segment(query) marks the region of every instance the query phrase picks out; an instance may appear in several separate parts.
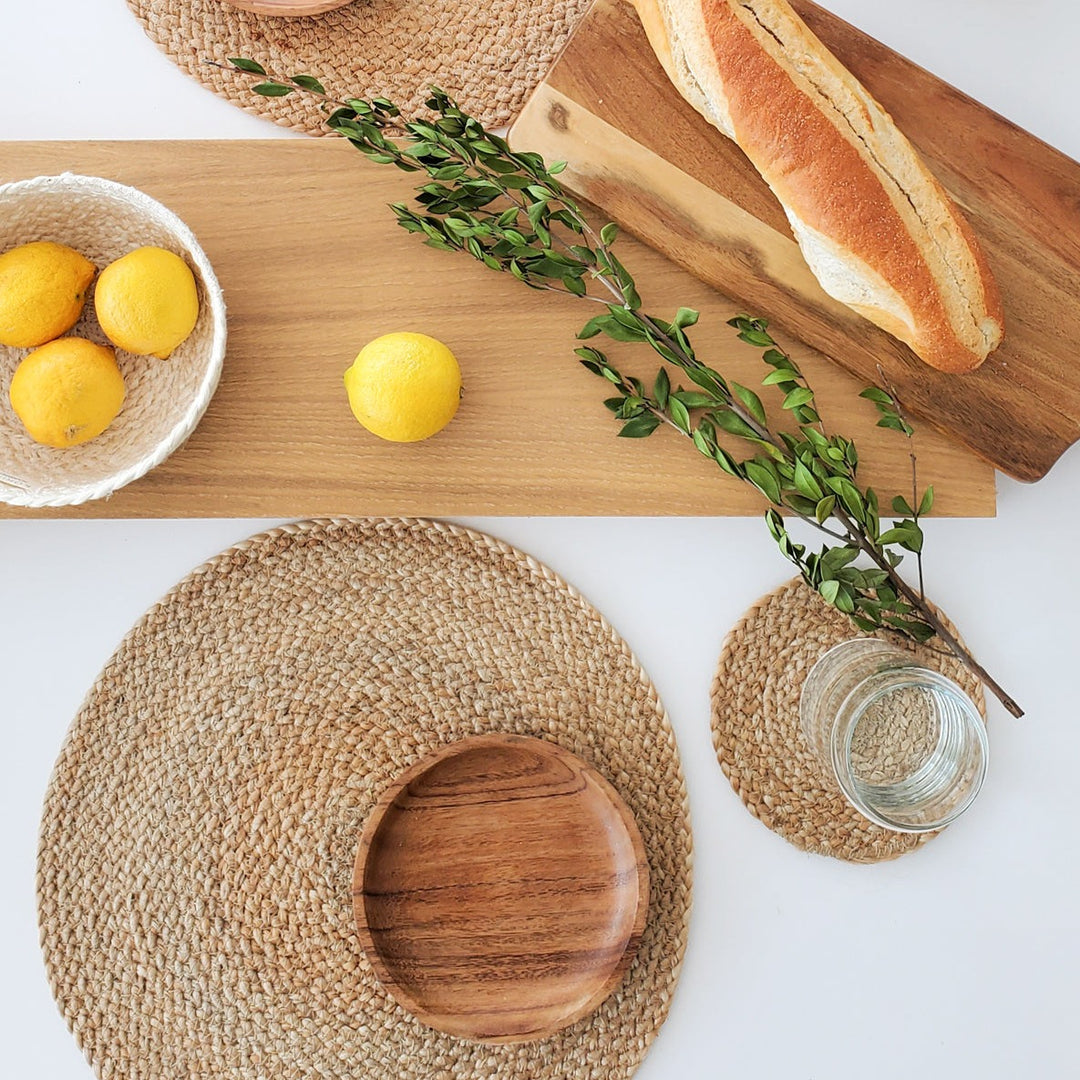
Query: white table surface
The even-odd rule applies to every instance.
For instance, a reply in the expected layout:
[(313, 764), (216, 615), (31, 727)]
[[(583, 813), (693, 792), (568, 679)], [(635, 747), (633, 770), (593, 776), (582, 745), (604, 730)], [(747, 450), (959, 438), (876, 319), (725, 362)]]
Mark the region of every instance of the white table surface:
[[(1027, 487), (1000, 477), (997, 520), (928, 522), (928, 583), (931, 594), (960, 625), (978, 654), (1029, 712), (1019, 723), (991, 703), (992, 762), (984, 793), (967, 816), (919, 852), (891, 863), (862, 868), (797, 852), (749, 816), (719, 771), (710, 742), (707, 692), (722, 638), (748, 604), (790, 575), (758, 520), (501, 518), (469, 521), (544, 560), (588, 596), (622, 633), (656, 683), (677, 731), (690, 794), (695, 845), (695, 903), (688, 951), (672, 1014), (640, 1071), (641, 1080), (750, 1076), (765, 1080), (1032, 1076), (1045, 1080), (1080, 1076), (1074, 1013), (1080, 997), (1076, 807), (1080, 737), (1076, 706), (1079, 588), (1074, 538), (1080, 531), (1080, 451), (1073, 449), (1040, 485)], [(36, 832), (43, 792), (64, 732), (98, 670), (139, 615), (197, 563), (272, 521), (0, 522), (0, 676), (3, 736), (0, 775), (0, 1076), (77, 1080), (91, 1075), (51, 1000), (38, 951), (34, 898)], [(145, 37), (121, 0), (57, 0), (37, 4), (0, 2), (0, 139), (266, 137), (287, 134), (228, 105), (179, 72)], [(1080, 5), (1064, 0), (826, 0), (827, 6), (1079, 159)]]

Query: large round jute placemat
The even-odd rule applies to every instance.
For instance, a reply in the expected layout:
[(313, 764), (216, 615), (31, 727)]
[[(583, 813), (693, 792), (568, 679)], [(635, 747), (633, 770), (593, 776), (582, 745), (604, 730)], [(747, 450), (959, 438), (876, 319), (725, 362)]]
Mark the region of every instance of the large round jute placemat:
[(258, 60), (267, 70), (285, 76), (304, 74), (318, 77), (329, 94), (336, 97), (388, 96), (409, 116), (420, 109), (432, 83), (457, 98), (465, 110), (489, 126), (505, 125), (517, 115), (525, 100), (547, 70), (591, 0), (361, 0), (317, 16), (290, 18), (252, 14), (220, 0), (127, 0), (151, 39), (182, 69), (231, 103), (288, 127), (311, 134), (328, 134), (315, 101), (303, 94), (267, 99), (251, 93), (252, 81), (206, 63), (208, 59), (222, 63), (235, 56)]
[[(39, 853), (39, 918), (48, 978), (74, 1035), (101, 1078), (228, 1077), (239, 1080), (546, 1078), (622, 1078), (632, 1074), (667, 1014), (685, 947), (690, 900), (691, 852), (687, 799), (673, 733), (653, 687), (622, 640), (586, 601), (546, 567), (495, 539), (430, 520), (315, 520), (276, 529), (238, 544), (188, 575), (129, 632), (89, 693), (69, 733), (47, 792)], [(380, 793), (403, 768), (449, 741), (495, 730), (552, 739), (593, 765), (614, 785), (635, 815), (647, 850), (652, 886), (645, 936), (622, 986), (592, 1015), (541, 1043), (504, 1046), (472, 1044), (423, 1027), (382, 990), (366, 962), (353, 921), (350, 878), (364, 820)]]
[[(913, 850), (938, 833), (908, 834), (886, 829), (866, 819), (846, 801), (834, 776), (814, 756), (802, 736), (798, 704), (803, 683), (817, 659), (831, 647), (861, 634), (847, 618), (796, 577), (766, 596), (749, 609), (725, 639), (711, 692), (713, 739), (721, 767), (750, 813), (797, 848), (855, 862), (876, 862), (891, 859)], [(924, 666), (938, 670), (959, 684), (986, 716), (982, 685), (956, 659), (888, 634), (889, 642), (912, 652)]]

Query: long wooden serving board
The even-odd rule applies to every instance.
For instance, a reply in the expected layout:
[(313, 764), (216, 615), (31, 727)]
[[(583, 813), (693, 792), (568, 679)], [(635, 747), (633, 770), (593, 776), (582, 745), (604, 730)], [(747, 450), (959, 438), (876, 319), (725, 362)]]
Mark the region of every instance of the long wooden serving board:
[(636, 234), (694, 273), (862, 378), (878, 382), (879, 363), (911, 411), (929, 420), (1015, 478), (1039, 480), (1080, 433), (1080, 165), (810, 1), (791, 0), (810, 27), (888, 109), (968, 216), (979, 237), (1004, 295), (1006, 342), (976, 373), (945, 376), (923, 365), (908, 349), (825, 294), (803, 262), (779, 204), (736, 145), (713, 129), (678, 95), (656, 60), (634, 10), (621, 0), (597, 0), (511, 131), (511, 143), (569, 163), (565, 183)]
[[(573, 515), (750, 514), (764, 509), (753, 491), (721, 474), (676, 433), (665, 429), (647, 440), (619, 439), (615, 422), (603, 406), (604, 383), (581, 368), (573, 354), (575, 334), (593, 310), (585, 301), (531, 291), (462, 255), (434, 251), (398, 229), (386, 204), (409, 197), (413, 178), (369, 162), (341, 140), (7, 143), (0, 151), (0, 181), (73, 170), (136, 185), (171, 208), (192, 227), (215, 268), (226, 295), (229, 341), (221, 384), (201, 423), (186, 444), (158, 468), (105, 501), (49, 512), (0, 507), (0, 516), (135, 517), (236, 516), (562, 514)], [(350, 414), (341, 376), (363, 343), (382, 333), (407, 328), (446, 340), (462, 363), (465, 392), (457, 418), (437, 436), (420, 444), (390, 445), (363, 431)], [(756, 351), (737, 342), (724, 322), (737, 307), (651, 249), (628, 238), (623, 253), (656, 311), (673, 311), (682, 303), (704, 311), (695, 339), (702, 355), (717, 356), (738, 381), (756, 383), (764, 370)], [(897, 434), (876, 428), (873, 407), (857, 398), (858, 383), (808, 349), (797, 353), (818, 391), (823, 413), (861, 446), (865, 477), (882, 493), (911, 491), (907, 445)], [(921, 480), (936, 487), (935, 513), (970, 516), (993, 515), (995, 498), (992, 469), (929, 428), (917, 438)], [(633, 345), (612, 348), (627, 370), (652, 375), (652, 355)]]

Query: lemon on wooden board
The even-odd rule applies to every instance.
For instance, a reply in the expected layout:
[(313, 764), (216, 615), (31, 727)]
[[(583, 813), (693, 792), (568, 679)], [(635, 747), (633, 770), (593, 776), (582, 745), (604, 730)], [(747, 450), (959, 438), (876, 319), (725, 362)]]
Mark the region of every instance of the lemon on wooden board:
[(88, 290), (96, 269), (92, 262), (70, 247), (49, 241), (36, 241), (18, 246), (0, 255), (0, 344), (20, 348), (32, 348), (58, 337), (72, 328), (82, 314)]
[(461, 398), (461, 374), (457, 360), (446, 345), (424, 334), (397, 331), (377, 338), (364, 347), (344, 376), (350, 406), (355, 417), (367, 430), (384, 439), (396, 442), (414, 442), (428, 438), (443, 428), (455, 415)]
[(111, 263), (101, 272), (95, 291), (94, 305), (99, 325), (113, 344), (131, 353), (152, 355), (164, 360), (190, 335), (197, 322), (199, 310), (197, 286), (192, 272), (181, 257), (160, 247), (145, 246), (136, 249)]
[(65, 337), (54, 340), (28, 354), (15, 369), (9, 388), (9, 397), (12, 407), (32, 438), (42, 444), (59, 448), (67, 448), (87, 441), (101, 434), (119, 413), (125, 394), (125, 386), (112, 349), (77, 337)]

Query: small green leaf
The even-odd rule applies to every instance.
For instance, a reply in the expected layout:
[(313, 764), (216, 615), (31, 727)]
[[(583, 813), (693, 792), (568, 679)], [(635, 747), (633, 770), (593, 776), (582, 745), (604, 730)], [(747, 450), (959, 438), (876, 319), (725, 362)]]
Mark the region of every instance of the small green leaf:
[(829, 548), (823, 555), (821, 559), (822, 564), (835, 572), (853, 562), (858, 556), (859, 552), (857, 548), (846, 546)]
[(750, 461), (744, 464), (745, 473), (748, 480), (764, 494), (772, 503), (779, 504), (781, 499), (779, 483), (776, 476), (767, 468), (758, 462)]
[(613, 222), (609, 222), (600, 230), (600, 239), (602, 244), (606, 247), (610, 247), (615, 241), (619, 232), (619, 228), (617, 224)]
[(670, 395), (680, 401), (689, 409), (702, 408), (715, 404), (715, 399), (710, 395), (698, 392), (682, 390), (681, 389)]
[(894, 403), (892, 397), (883, 390), (875, 386), (871, 386), (860, 392), (859, 396), (865, 399), (881, 405), (892, 406)]
[(879, 542), (884, 545), (891, 544), (898, 544), (905, 549), (917, 553), (922, 550), (923, 540), (923, 534), (921, 529), (915, 521), (905, 520), (880, 535)]
[(770, 508), (765, 515), (765, 519), (767, 527), (774, 540), (779, 541), (782, 536), (786, 535), (782, 516), (774, 509)]
[(936, 636), (936, 632), (933, 627), (921, 622), (912, 622), (909, 626), (907, 631), (917, 642), (924, 643)]
[(714, 452), (714, 457), (721, 469), (731, 475), (742, 479), (744, 474), (737, 462), (726, 450), (721, 447), (717, 446)]
[(833, 578), (822, 582), (818, 588), (820, 595), (829, 603), (835, 605), (837, 597), (840, 591), (841, 583)]
[(877, 422), (877, 426), (881, 428), (898, 431), (906, 434), (910, 434), (910, 429), (904, 423), (899, 416), (893, 413), (885, 413)]
[(631, 328), (616, 319), (601, 317), (604, 321), (602, 325), (603, 332), (613, 340), (624, 342), (638, 342), (646, 340), (644, 330)]
[(816, 512), (816, 505), (815, 501), (789, 491), (785, 496), (785, 504), (792, 509), (805, 516), (810, 517)]
[(850, 615), (854, 613), (855, 609), (853, 594), (850, 587), (846, 584), (842, 584), (835, 601), (837, 609), (846, 614)]
[(824, 524), (828, 519), (832, 513), (836, 500), (835, 495), (828, 495), (819, 501), (815, 509), (815, 517), (819, 524)]
[(764, 427), (767, 422), (764, 407), (758, 395), (748, 388), (732, 380), (730, 385), (735, 394), (755, 420)]
[(777, 385), (781, 385), (794, 382), (792, 374), (789, 370), (777, 369), (767, 374), (762, 380), (762, 385), (766, 386)]
[(233, 58), (228, 58), (228, 62), (236, 69), (245, 72), (262, 76), (266, 76), (266, 70), (262, 65), (250, 59), (241, 57), (235, 57)]
[(309, 75), (297, 75), (291, 77), (291, 82), (295, 85), (303, 89), (316, 92), (321, 94), (325, 94), (325, 89), (319, 80)]
[(660, 420), (654, 415), (649, 413), (630, 420), (624, 425), (618, 433), (619, 437), (630, 438), (639, 438), (646, 437), (652, 434), (660, 424)]
[(914, 553), (920, 553), (922, 550), (924, 539), (922, 530), (917, 523), (913, 521), (907, 525), (907, 535), (904, 540), (900, 541), (900, 546)]
[(726, 383), (716, 372), (704, 367), (693, 367), (686, 372), (692, 381), (715, 396), (720, 396), (726, 389)]
[(793, 479), (795, 485), (800, 494), (816, 503), (824, 498), (824, 493), (810, 471), (801, 460), (796, 460)]
[(839, 498), (846, 511), (858, 520), (861, 521), (865, 513), (865, 504), (862, 496), (853, 483), (845, 477), (834, 477), (830, 476), (824, 481), (827, 485)]
[(717, 408), (710, 415), (718, 427), (731, 434), (744, 438), (753, 438), (757, 435), (748, 424), (729, 409), (725, 408)]
[(799, 375), (798, 369), (784, 353), (774, 348), (770, 348), (765, 351), (762, 358), (765, 363), (778, 368), (782, 368), (790, 372), (794, 375)]
[(588, 321), (577, 334), (578, 339), (583, 340), (591, 338), (600, 334), (604, 327), (604, 321), (610, 316), (597, 316)]
[(657, 406), (662, 410), (667, 407), (670, 391), (670, 381), (666, 370), (662, 366), (658, 371), (654, 384), (653, 393)]
[(773, 339), (767, 334), (757, 330), (751, 329), (740, 332), (738, 337), (746, 343), (759, 347), (766, 347), (773, 344)]
[(918, 513), (921, 516), (929, 513), (933, 507), (934, 497), (934, 490), (931, 484), (925, 491), (921, 500)]
[(296, 88), (279, 83), (271, 82), (257, 84), (251, 88), (253, 92), (265, 97), (283, 97), (294, 92)]
[(690, 429), (690, 417), (689, 412), (685, 404), (675, 395), (671, 395), (668, 404), (668, 412), (672, 420), (678, 429), (685, 433), (689, 433)]
[(935, 636), (935, 632), (931, 626), (913, 619), (907, 619), (885, 613), (882, 618), (886, 623), (917, 641), (924, 642)]
[(568, 274), (563, 277), (563, 284), (567, 291), (573, 295), (580, 297), (586, 296), (586, 287), (581, 278), (572, 274)]
[(616, 413), (616, 417), (620, 419), (630, 419), (641, 415), (644, 411), (645, 404), (643, 400), (635, 395), (628, 395), (623, 401)]
[(782, 406), (785, 410), (791, 409), (807, 404), (813, 400), (814, 394), (810, 388), (806, 387), (797, 387), (785, 396)]
[(906, 517), (914, 517), (914, 511), (909, 505), (904, 497), (900, 496), (895, 496), (892, 500), (892, 510), (898, 515)]
[(687, 307), (680, 307), (677, 311), (673, 321), (674, 326), (681, 328), (689, 327), (696, 324), (700, 315), (697, 310)]

